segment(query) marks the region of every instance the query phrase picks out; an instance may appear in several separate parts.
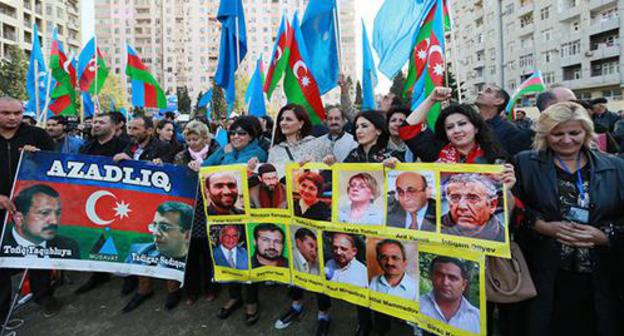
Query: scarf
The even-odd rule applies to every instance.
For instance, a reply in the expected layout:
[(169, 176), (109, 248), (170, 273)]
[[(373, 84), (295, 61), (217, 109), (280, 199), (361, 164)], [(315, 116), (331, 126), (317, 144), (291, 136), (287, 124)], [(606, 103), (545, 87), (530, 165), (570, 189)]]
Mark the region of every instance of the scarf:
[(438, 160), (435, 162), (446, 163), (474, 163), (479, 158), (484, 157), (485, 153), (481, 149), (479, 145), (473, 147), (465, 157), (456, 147), (449, 143), (443, 147), (438, 156)]
[(190, 147), (188, 147), (188, 151), (193, 161), (196, 161), (203, 162), (203, 161), (207, 155), (207, 154), (209, 150), (209, 146), (207, 145), (205, 145), (201, 150), (197, 152), (193, 151)]
[(278, 183), (272, 193), (262, 185), (259, 194), (259, 202), (262, 208), (279, 208), (284, 201), (286, 197), (285, 191), (282, 186)]

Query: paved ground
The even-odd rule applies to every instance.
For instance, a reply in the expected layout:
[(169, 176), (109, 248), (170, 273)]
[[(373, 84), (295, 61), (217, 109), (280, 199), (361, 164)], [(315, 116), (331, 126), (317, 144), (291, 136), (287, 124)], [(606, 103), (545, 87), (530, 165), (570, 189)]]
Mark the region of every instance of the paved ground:
[[(273, 328), (273, 323), (289, 303), (285, 286), (260, 286), (260, 319), (255, 326), (247, 327), (243, 322), (243, 309), (238, 311), (225, 321), (218, 320), (215, 315), (226, 299), (226, 292), (222, 292), (217, 300), (211, 303), (201, 300), (189, 307), (183, 303), (171, 312), (164, 311), (165, 290), (163, 281), (156, 281), (155, 295), (136, 310), (127, 314), (122, 314), (121, 310), (130, 297), (120, 297), (121, 279), (115, 278), (104, 286), (81, 296), (73, 295), (73, 290), (87, 278), (84, 273), (69, 273), (73, 284), (66, 284), (57, 289), (57, 295), (64, 303), (63, 309), (57, 316), (50, 319), (43, 318), (39, 307), (31, 303), (20, 309), (14, 316), (25, 320), (25, 324), (16, 331), (19, 336), (33, 335), (56, 336), (78, 335), (97, 336), (130, 335), (134, 336), (209, 335), (235, 335), (239, 336), (254, 335), (313, 335), (316, 321), (316, 303), (313, 295), (306, 295), (305, 316), (286, 330), (279, 331)], [(330, 331), (332, 335), (353, 335), (356, 324), (355, 307), (339, 300), (333, 300), (331, 311), (333, 322)], [(410, 329), (403, 324), (393, 323), (391, 335), (411, 335)]]

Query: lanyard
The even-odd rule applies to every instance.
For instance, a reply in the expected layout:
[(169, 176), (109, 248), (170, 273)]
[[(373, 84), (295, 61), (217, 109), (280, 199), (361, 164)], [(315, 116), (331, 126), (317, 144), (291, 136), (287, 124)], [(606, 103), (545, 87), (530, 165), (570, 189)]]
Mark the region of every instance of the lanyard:
[[(577, 180), (576, 182), (577, 188), (580, 194), (581, 200), (581, 206), (585, 207), (586, 205), (586, 200), (587, 194), (584, 187), (583, 182), (583, 178), (581, 173), (580, 160), (581, 154), (580, 151), (577, 157), (577, 171), (576, 169)], [(557, 158), (562, 167), (568, 174), (572, 174), (568, 167), (567, 166), (559, 156), (557, 156)]]

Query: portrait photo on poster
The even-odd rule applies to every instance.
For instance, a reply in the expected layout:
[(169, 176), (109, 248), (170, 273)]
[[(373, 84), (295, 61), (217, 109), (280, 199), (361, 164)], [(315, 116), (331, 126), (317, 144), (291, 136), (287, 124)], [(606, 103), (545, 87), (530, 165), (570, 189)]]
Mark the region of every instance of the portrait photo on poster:
[(505, 242), (505, 229), (503, 183), (492, 178), (492, 174), (476, 173), (454, 173), (442, 172), (440, 176), (441, 184), (440, 189), (442, 204), (441, 233), (451, 235), (486, 240), (496, 242)]
[(378, 226), (384, 226), (384, 221), (385, 200), (382, 196), (384, 191), (384, 181), (383, 170), (371, 171), (353, 171), (343, 170), (338, 172), (338, 183), (339, 197), (337, 198), (338, 220), (341, 223), (345, 223)]
[(478, 263), (454, 257), (440, 255), (421, 251), (419, 255), (420, 277), (419, 291), (420, 295), (419, 302), (421, 314), (453, 327), (475, 334), (479, 334), (481, 329), (480, 312), (481, 307), (479, 269)]
[(246, 231), (245, 224), (213, 224), (209, 226), (210, 241), (212, 249), (213, 259), (216, 266), (226, 267), (239, 270), (248, 270), (249, 258), (248, 250), (246, 240)]
[(325, 231), (323, 234), (323, 246), (324, 272), (326, 280), (338, 283), (344, 283), (363, 288), (368, 288), (368, 273), (366, 265), (366, 253), (365, 236), (342, 232)]
[(4, 228), (4, 237), (0, 251), (0, 256), (13, 257), (30, 257), (76, 259), (80, 259), (80, 253), (79, 244), (74, 238), (61, 234), (63, 227), (62, 219), (63, 215), (63, 202), (58, 190), (47, 184), (37, 183), (16, 191), (13, 200), (16, 210), (13, 214), (9, 215), (7, 224)]
[(300, 272), (312, 275), (320, 275), (319, 261), (320, 251), (317, 240), (319, 231), (313, 228), (304, 227), (295, 225), (291, 225), (290, 229), (291, 235), (292, 257), (294, 270)]
[(418, 250), (416, 241), (406, 241), (368, 236), (366, 242), (366, 250), (368, 270), (369, 289), (384, 294), (395, 296), (406, 300), (417, 301), (419, 292), (418, 287), (419, 278), (418, 261)]
[(293, 191), (291, 197), (293, 198), (294, 216), (312, 220), (323, 221), (331, 221), (332, 185), (332, 169), (295, 169), (292, 174)]
[(285, 177), (285, 169), (283, 164), (261, 163), (254, 172), (248, 179), (250, 206), (253, 209), (287, 209), (288, 205), (287, 191)]
[(152, 235), (152, 241), (145, 243), (135, 243), (130, 245), (126, 263), (173, 268), (183, 271), (185, 267), (190, 241), (191, 232), (193, 223), (193, 214), (194, 210), (192, 206), (185, 203), (173, 201), (168, 201), (158, 205), (151, 223), (147, 224), (147, 229)]
[(262, 223), (249, 223), (247, 226), (247, 233), (249, 237), (251, 262), (252, 268), (267, 266), (289, 268), (288, 252), (286, 240), (286, 229), (284, 224)]
[(240, 170), (223, 170), (218, 172), (212, 172), (205, 174), (199, 174), (203, 181), (204, 193), (206, 197), (206, 210), (207, 216), (245, 215), (245, 208), (243, 191), (242, 174)]
[(393, 170), (387, 173), (387, 186), (388, 190), (387, 201), (387, 217), (386, 221), (388, 227), (431, 232), (436, 232), (436, 205), (437, 189), (435, 183), (435, 173), (431, 171), (401, 170)]

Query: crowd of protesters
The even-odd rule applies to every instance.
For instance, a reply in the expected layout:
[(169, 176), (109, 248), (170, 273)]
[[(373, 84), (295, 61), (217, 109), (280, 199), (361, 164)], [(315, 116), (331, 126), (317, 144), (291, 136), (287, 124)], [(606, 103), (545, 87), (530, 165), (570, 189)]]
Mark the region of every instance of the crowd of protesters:
[[(0, 97), (0, 214), (16, 211), (9, 197), (21, 151), (41, 150), (107, 156), (116, 160), (141, 160), (182, 165), (197, 172), (200, 167), (243, 163), (251, 173), (262, 163), (355, 162), (373, 162), (392, 167), (399, 162), (431, 162), (480, 164), (505, 164), (501, 178), (511, 194), (509, 206), (522, 209), (521, 220), (513, 221), (512, 236), (524, 252), (538, 295), (534, 298), (515, 304), (488, 304), (488, 333), (503, 335), (623, 335), (621, 315), (624, 299), (619, 273), (624, 271), (624, 161), (619, 156), (624, 149), (624, 112), (608, 112), (606, 99), (578, 100), (572, 91), (559, 85), (537, 95), (538, 117), (532, 119), (520, 108), (515, 121), (509, 121), (504, 111), (510, 96), (496, 85), (486, 85), (470, 105), (450, 102), (451, 89), (438, 87), (412, 112), (399, 97), (388, 94), (379, 103), (379, 110), (357, 112), (343, 94), (341, 107), (328, 107), (325, 125), (313, 125), (303, 106), (288, 104), (280, 109), (275, 121), (269, 116), (258, 118), (246, 115), (224, 120), (222, 126), (201, 116), (186, 123), (176, 123), (174, 114), (166, 114), (161, 121), (139, 114), (128, 120), (119, 112), (102, 113), (80, 124), (63, 116), (48, 118), (44, 131), (24, 116), (22, 102), (8, 97)], [(257, 284), (218, 284), (212, 281), (213, 268), (208, 244), (202, 198), (197, 198), (184, 286), (175, 281), (167, 280), (165, 309), (172, 310), (182, 301), (191, 306), (201, 297), (214, 301), (221, 287), (227, 288), (229, 297), (216, 316), (224, 321), (240, 308), (245, 307), (245, 324), (254, 325), (261, 316)], [(63, 308), (55, 296), (50, 271), (29, 271), (34, 302), (42, 306), (44, 316), (52, 317)], [(138, 308), (153, 295), (153, 278), (127, 276), (120, 291), (125, 295), (134, 294), (123, 309), (126, 314)], [(389, 332), (393, 317), (357, 306), (357, 335), (383, 335)], [(286, 329), (302, 315), (304, 290), (292, 286), (287, 292), (293, 302), (275, 322), (275, 329)], [(332, 321), (330, 315), (331, 299), (323, 294), (316, 294), (318, 306), (316, 335), (329, 335)], [(4, 321), (11, 302), (11, 278), (18, 271), (0, 268), (0, 321)], [(94, 273), (75, 290), (79, 295), (94, 290), (112, 279), (108, 273)], [(442, 103), (443, 107), (432, 130), (426, 124), (427, 116), (435, 103)], [(226, 127), (228, 143), (220, 145), (214, 137), (218, 126)], [(585, 220), (569, 218), (571, 208), (588, 210)], [(426, 333), (414, 326), (414, 335)]]

